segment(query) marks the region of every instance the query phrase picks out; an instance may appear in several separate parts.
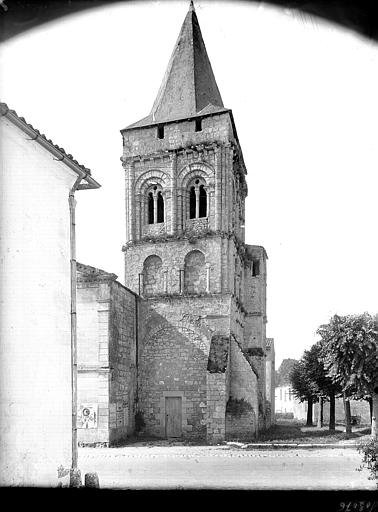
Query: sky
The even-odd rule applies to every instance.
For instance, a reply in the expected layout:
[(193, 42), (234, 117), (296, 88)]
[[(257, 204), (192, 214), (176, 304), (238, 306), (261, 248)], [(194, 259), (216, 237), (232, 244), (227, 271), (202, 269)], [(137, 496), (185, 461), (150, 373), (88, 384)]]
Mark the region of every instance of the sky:
[[(286, 358), (298, 358), (317, 340), (316, 329), (335, 315), (378, 311), (377, 163), (378, 75), (378, 45), (348, 30), (316, 18), (302, 15), (292, 10), (245, 2), (194, 1), (205, 44), (225, 107), (232, 109), (248, 172), (247, 181), (249, 192), (246, 202), (246, 243), (265, 246), (268, 255), (267, 336), (275, 338), (276, 367)], [(189, 5), (186, 1), (122, 2), (65, 17), (22, 34), (0, 45), (0, 98), (12, 109), (91, 170), (101, 189), (77, 192), (77, 260), (114, 273), (124, 282), (122, 246), (125, 240), (124, 176), (120, 159), (122, 152), (121, 129), (147, 115), (151, 109)]]

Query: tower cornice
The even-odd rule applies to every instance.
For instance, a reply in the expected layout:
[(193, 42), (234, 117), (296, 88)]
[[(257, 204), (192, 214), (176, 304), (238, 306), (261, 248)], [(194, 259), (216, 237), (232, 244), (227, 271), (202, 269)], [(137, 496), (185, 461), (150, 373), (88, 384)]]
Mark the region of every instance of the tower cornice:
[(131, 164), (137, 162), (142, 162), (165, 159), (180, 155), (189, 155), (194, 153), (192, 152), (203, 153), (213, 151), (217, 148), (229, 148), (233, 150), (239, 150), (238, 145), (232, 142), (225, 143), (220, 141), (214, 141), (210, 143), (205, 143), (193, 144), (183, 147), (177, 147), (173, 149), (166, 149), (142, 155), (134, 155), (126, 157), (124, 156), (120, 158), (123, 167), (126, 168)]

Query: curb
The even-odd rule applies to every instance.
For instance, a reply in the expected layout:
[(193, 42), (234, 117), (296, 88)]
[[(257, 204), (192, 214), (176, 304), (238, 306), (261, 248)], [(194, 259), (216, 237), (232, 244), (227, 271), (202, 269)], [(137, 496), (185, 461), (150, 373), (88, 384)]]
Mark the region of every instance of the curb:
[(245, 449), (294, 449), (292, 448), (301, 449), (317, 449), (321, 448), (323, 449), (336, 448), (340, 448), (344, 449), (347, 448), (353, 448), (357, 447), (357, 443), (335, 444), (326, 444), (304, 443), (255, 443), (251, 444), (247, 444), (242, 446), (234, 444), (228, 444), (227, 446), (234, 448)]

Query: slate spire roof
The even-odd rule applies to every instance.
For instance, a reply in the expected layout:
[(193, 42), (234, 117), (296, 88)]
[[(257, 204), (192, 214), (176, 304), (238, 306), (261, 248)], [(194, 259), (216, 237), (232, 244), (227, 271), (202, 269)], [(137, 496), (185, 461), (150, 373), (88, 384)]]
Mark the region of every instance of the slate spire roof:
[(189, 9), (182, 26), (161, 85), (151, 111), (149, 115), (140, 121), (129, 126), (131, 128), (186, 118), (202, 114), (208, 114), (219, 111), (225, 111), (222, 100), (205, 47), (193, 2), (191, 0)]

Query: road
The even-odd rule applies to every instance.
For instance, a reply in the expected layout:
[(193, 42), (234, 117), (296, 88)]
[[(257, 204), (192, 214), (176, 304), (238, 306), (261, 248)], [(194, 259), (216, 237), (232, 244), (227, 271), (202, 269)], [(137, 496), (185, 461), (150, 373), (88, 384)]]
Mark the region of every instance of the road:
[(270, 450), (243, 450), (222, 445), (217, 446), (130, 446), (116, 448), (79, 448), (79, 467), (83, 477), (88, 472), (98, 472), (101, 488), (124, 489), (211, 489), (286, 490), (290, 489), (317, 490), (376, 490), (374, 482), (368, 480), (368, 471), (357, 472), (356, 468), (360, 466), (361, 458), (355, 448)]

